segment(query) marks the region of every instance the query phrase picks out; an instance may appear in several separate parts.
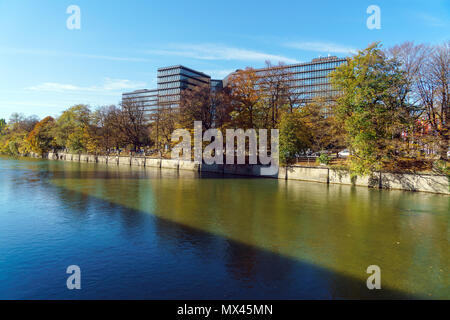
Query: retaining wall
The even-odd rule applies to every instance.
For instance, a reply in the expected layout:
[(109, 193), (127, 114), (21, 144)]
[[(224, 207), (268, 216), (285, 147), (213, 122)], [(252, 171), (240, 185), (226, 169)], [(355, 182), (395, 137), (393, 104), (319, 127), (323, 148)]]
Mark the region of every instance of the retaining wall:
[(179, 169), (179, 161), (181, 160), (164, 159), (162, 159), (161, 162), (161, 168), (174, 169)]
[(133, 157), (128, 157), (121, 156), (117, 157), (118, 159), (118, 164), (121, 165), (126, 165), (130, 166), (131, 164), (131, 158)]
[[(212, 173), (275, 178), (287, 180), (298, 180), (325, 183), (350, 185), (389, 189), (396, 189), (412, 191), (420, 191), (446, 194), (450, 195), (449, 178), (443, 175), (421, 174), (375, 173), (370, 176), (356, 176), (352, 177), (348, 171), (335, 169), (324, 167), (308, 167), (302, 166), (280, 167), (278, 171), (270, 175), (262, 175), (262, 170), (266, 167), (259, 165), (244, 165), (202, 164), (193, 161), (189, 161), (166, 159), (158, 159), (142, 157), (106, 156), (82, 155), (78, 154), (58, 153), (48, 153), (42, 157), (54, 160), (60, 160), (80, 162), (105, 163), (109, 165), (123, 165), (160, 168), (201, 172), (212, 172)], [(32, 154), (33, 157), (39, 157), (38, 155)]]

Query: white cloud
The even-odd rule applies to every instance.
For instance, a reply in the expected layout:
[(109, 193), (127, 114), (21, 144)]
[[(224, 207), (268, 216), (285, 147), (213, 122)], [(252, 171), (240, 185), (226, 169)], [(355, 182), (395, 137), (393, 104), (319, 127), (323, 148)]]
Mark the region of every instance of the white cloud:
[(117, 61), (140, 62), (148, 62), (149, 60), (144, 58), (128, 57), (123, 57), (103, 55), (89, 54), (72, 52), (35, 49), (11, 48), (1, 48), (0, 53), (5, 54), (24, 54), (29, 55), (52, 56), (63, 56), (68, 57), (83, 58), (103, 60)]
[(34, 91), (58, 92), (69, 91), (78, 91), (82, 89), (82, 88), (73, 85), (67, 84), (55, 83), (51, 82), (47, 82), (38, 85), (27, 88), (28, 89)]
[(222, 79), (224, 78), (231, 73), (236, 71), (236, 69), (225, 69), (223, 70), (204, 70), (203, 72), (211, 76), (211, 78), (216, 79)]
[(298, 63), (297, 59), (289, 58), (284, 56), (266, 53), (245, 49), (215, 44), (174, 44), (166, 46), (169, 48), (167, 49), (156, 49), (145, 51), (150, 54), (161, 55), (183, 56), (182, 57), (192, 58), (202, 60), (227, 60), (250, 61), (262, 61), (269, 60), (275, 62)]
[(148, 85), (144, 82), (140, 81), (135, 81), (124, 79), (117, 79), (105, 78), (105, 81), (102, 87), (103, 90), (119, 91), (125, 89), (129, 89), (142, 88)]
[(65, 92), (78, 92), (80, 93), (85, 92), (85, 93), (89, 92), (102, 93), (115, 92), (125, 90), (141, 88), (145, 87), (147, 83), (140, 81), (135, 81), (124, 79), (119, 79), (105, 78), (104, 83), (100, 86), (92, 86), (88, 87), (78, 86), (70, 84), (57, 83), (53, 82), (47, 82), (40, 84), (27, 88), (27, 89), (32, 91), (47, 92), (56, 92), (60, 93)]
[(418, 16), (420, 19), (428, 25), (432, 27), (442, 27), (446, 26), (446, 25), (445, 21), (437, 17), (433, 16), (429, 14), (423, 13), (418, 14)]
[(334, 43), (324, 42), (289, 42), (284, 45), (288, 47), (308, 51), (328, 53), (350, 54), (358, 52), (355, 48)]

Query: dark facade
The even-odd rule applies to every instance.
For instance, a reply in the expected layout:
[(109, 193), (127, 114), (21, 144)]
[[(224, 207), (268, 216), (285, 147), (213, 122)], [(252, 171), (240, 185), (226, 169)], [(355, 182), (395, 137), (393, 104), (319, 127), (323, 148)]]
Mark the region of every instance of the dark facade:
[(179, 65), (168, 67), (158, 69), (158, 102), (161, 107), (170, 107), (174, 108), (178, 107), (181, 99), (181, 92), (186, 89), (191, 89), (200, 85), (211, 85), (211, 77), (201, 72)]
[(197, 86), (202, 85), (206, 85), (211, 86), (211, 90), (222, 90), (222, 80), (211, 80), (210, 76), (198, 71), (179, 65), (177, 65), (158, 69), (157, 78), (157, 89), (147, 90), (149, 89), (138, 90), (131, 92), (123, 93), (122, 98), (123, 102), (128, 101), (133, 101), (142, 105), (145, 111), (148, 113), (149, 117), (160, 108), (176, 108), (179, 106), (182, 91), (188, 89), (192, 89)]

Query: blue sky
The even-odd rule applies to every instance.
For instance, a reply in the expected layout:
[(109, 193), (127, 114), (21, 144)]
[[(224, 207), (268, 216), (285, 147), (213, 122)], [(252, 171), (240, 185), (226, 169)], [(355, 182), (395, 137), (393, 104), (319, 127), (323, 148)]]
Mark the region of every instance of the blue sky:
[[(409, 40), (419, 43), (437, 43), (450, 39), (450, 0), (392, 0), (388, 1), (372, 0), (311, 1), (291, 0), (266, 1), (262, 0), (212, 0), (176, 1), (130, 0), (126, 1), (74, 0), (0, 0), (0, 109), (0, 118), (8, 119), (12, 111), (42, 117), (47, 115), (56, 116), (67, 107), (79, 103), (89, 104), (93, 107), (119, 103), (123, 91), (156, 87), (156, 68), (164, 66), (182, 64), (220, 78), (238, 68), (263, 66), (265, 61), (293, 63), (307, 61), (320, 55), (346, 56), (355, 50), (363, 48), (373, 41), (381, 41), (386, 47)], [(373, 4), (381, 8), (381, 30), (370, 30), (366, 27), (367, 7)], [(81, 8), (81, 30), (70, 30), (65, 26), (69, 15), (65, 11), (70, 4)]]

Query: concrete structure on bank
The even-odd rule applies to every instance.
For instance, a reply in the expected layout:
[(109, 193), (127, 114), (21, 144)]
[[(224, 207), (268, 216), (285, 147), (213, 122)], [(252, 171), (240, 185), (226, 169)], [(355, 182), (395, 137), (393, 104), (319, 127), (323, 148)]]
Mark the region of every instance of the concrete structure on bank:
[[(259, 177), (274, 178), (284, 180), (297, 180), (315, 182), (330, 184), (338, 184), (369, 187), (375, 188), (430, 192), (450, 195), (450, 187), (449, 178), (443, 175), (423, 174), (407, 174), (378, 172), (370, 176), (358, 176), (352, 177), (348, 171), (324, 167), (308, 167), (302, 166), (280, 167), (278, 173), (272, 176), (262, 176), (260, 172), (262, 167), (261, 165), (231, 165), (213, 164), (209, 165), (192, 161), (138, 157), (112, 156), (102, 156), (84, 155), (60, 153), (48, 153), (42, 157), (52, 160), (61, 160), (78, 162), (99, 163), (110, 165), (123, 165), (143, 167), (150, 167), (177, 170), (185, 170), (197, 172), (208, 172), (212, 173)], [(38, 157), (35, 153), (31, 157)]]

